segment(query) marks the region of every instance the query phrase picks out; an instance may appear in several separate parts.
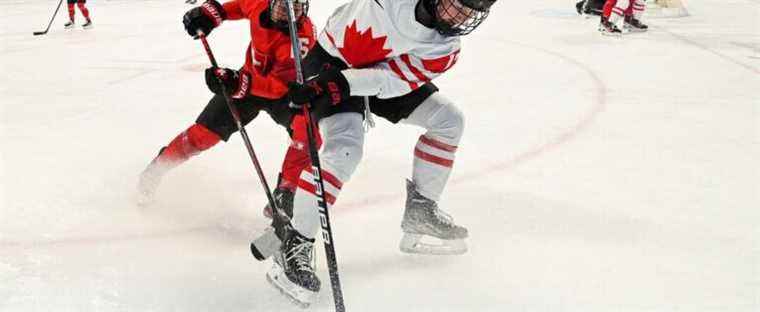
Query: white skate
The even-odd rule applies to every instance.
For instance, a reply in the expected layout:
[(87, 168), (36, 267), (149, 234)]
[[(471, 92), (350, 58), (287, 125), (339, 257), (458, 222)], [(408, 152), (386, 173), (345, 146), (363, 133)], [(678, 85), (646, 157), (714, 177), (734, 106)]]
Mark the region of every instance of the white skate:
[[(467, 229), (453, 223), (452, 217), (439, 209), (436, 203), (418, 193), (413, 182), (407, 180), (407, 190), (408, 194), (404, 218), (401, 225), (404, 235), (400, 243), (400, 251), (408, 253), (413, 253), (437, 255), (458, 255), (467, 252), (467, 246), (464, 240), (468, 235)], [(424, 240), (437, 240), (439, 243), (429, 242)]]

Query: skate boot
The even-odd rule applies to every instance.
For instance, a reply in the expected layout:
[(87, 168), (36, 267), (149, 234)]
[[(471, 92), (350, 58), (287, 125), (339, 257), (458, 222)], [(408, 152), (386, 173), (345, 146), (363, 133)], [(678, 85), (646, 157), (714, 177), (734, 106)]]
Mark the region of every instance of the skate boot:
[(144, 170), (140, 175), (137, 187), (138, 198), (137, 201), (138, 205), (143, 206), (150, 205), (154, 200), (155, 193), (161, 181), (161, 178), (169, 171), (169, 167), (159, 163), (158, 159), (159, 157), (166, 147), (163, 147), (158, 154)]
[[(276, 206), (292, 217), (293, 204), (294, 196), (294, 192), (286, 188), (278, 187), (272, 193)], [(263, 215), (268, 218), (272, 218), (273, 211), (271, 206), (267, 203), (263, 210)]]
[(583, 0), (585, 1), (581, 1), (577, 3), (576, 2), (575, 8), (576, 6), (576, 10), (579, 15), (583, 15), (585, 13), (584, 10), (585, 2), (587, 1)]
[(64, 28), (67, 29), (71, 29), (75, 27), (75, 22), (72, 20), (70, 20), (64, 24)]
[(622, 35), (622, 31), (615, 24), (611, 22), (607, 19), (603, 17), (602, 17), (600, 22), (599, 29), (599, 30), (602, 35), (611, 36), (620, 36)]
[(89, 29), (93, 27), (93, 24), (91, 20), (89, 19), (87, 19), (86, 23), (81, 26), (85, 29)]
[(648, 26), (632, 16), (626, 16), (624, 20), (624, 28), (625, 28), (631, 32), (645, 32), (648, 30)]
[(314, 239), (310, 239), (303, 236), (295, 230), (290, 228), (285, 235), (286, 236), (279, 252), (274, 255), (273, 267), (267, 274), (267, 280), (282, 293), (294, 301), (295, 303), (304, 308), (308, 307), (315, 299), (321, 287), (321, 283), (315, 272), (314, 249), (313, 250)]
[(290, 221), (292, 217), (294, 193), (288, 189), (284, 188), (278, 188), (273, 191), (273, 195), (275, 203), (285, 215), (276, 213), (273, 215), (273, 211), (268, 203), (264, 209), (264, 215), (272, 220), (271, 226), (266, 229), (261, 235), (253, 240), (250, 245), (252, 253), (257, 260), (264, 260), (277, 253), (281, 247), (283, 242), (286, 238), (288, 232), (293, 230)]
[[(404, 233), (400, 246), (401, 252), (441, 255), (450, 255), (463, 254), (468, 250), (464, 240), (468, 235), (467, 229), (461, 226), (454, 224), (452, 217), (439, 209), (437, 203), (423, 196), (417, 192), (416, 187), (413, 182), (407, 180), (407, 198), (405, 211), (401, 227)], [(421, 241), (425, 236), (434, 238), (440, 240), (441, 244), (428, 244)]]

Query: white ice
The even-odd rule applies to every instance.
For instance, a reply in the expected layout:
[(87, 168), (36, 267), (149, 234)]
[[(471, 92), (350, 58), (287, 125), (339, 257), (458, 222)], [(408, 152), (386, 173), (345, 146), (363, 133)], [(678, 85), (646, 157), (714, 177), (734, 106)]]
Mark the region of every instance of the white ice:
[[(405, 178), (410, 175), (413, 146), (421, 130), (382, 121), (368, 134), (364, 161), (345, 188), (331, 215), (346, 307), (355, 311), (760, 311), (759, 115), (760, 97), (760, 5), (757, 0), (688, 0), (689, 18), (649, 19), (651, 31), (616, 39), (598, 35), (595, 20), (578, 17), (570, 0), (499, 1), (482, 27), (465, 38), (459, 63), (437, 81), (443, 93), (458, 103), (469, 119), (456, 164), (441, 206), (471, 231), (468, 254), (451, 257), (408, 255), (398, 251)], [(155, 205), (143, 209), (133, 204), (136, 176), (164, 144), (192, 123), (209, 98), (201, 73), (209, 64), (198, 41), (190, 40), (182, 28), (183, 1), (88, 0), (95, 28), (64, 31), (64, 7), (46, 36), (31, 36), (46, 26), (57, 0), (2, 0), (0, 8), (0, 311), (300, 311), (264, 281), (270, 264), (254, 261), (247, 243), (268, 224), (260, 212), (266, 200), (239, 135), (179, 167), (164, 179)], [(263, 115), (247, 128), (272, 184), (288, 139), (283, 131)], [(223, 66), (241, 65), (248, 36), (245, 22), (228, 22), (211, 34), (210, 42)], [(317, 268), (325, 286), (310, 311), (333, 311), (333, 301), (321, 243)], [(319, 27), (340, 1), (312, 0), (311, 13)]]

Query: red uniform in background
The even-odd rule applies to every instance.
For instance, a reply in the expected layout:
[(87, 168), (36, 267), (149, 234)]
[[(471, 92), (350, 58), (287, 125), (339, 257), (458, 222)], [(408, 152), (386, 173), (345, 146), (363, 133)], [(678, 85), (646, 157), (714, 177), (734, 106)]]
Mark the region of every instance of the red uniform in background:
[[(230, 92), (231, 102), (237, 107), (243, 126), (253, 120), (262, 110), (268, 113), (274, 121), (286, 128), (291, 139), (282, 167), (276, 193), (292, 192), (296, 186), (301, 172), (309, 163), (309, 158), (305, 118), (290, 108), (287, 98), (287, 83), (295, 80), (295, 71), (290, 40), (287, 28), (273, 20), (271, 10), (274, 6), (270, 2), (283, 0), (234, 0), (221, 5), (217, 1), (210, 0), (186, 13), (184, 21), (186, 29), (191, 34), (199, 30), (208, 34), (224, 20), (235, 20), (248, 19), (250, 26), (251, 40), (245, 55), (245, 64), (237, 71), (226, 69), (207, 69), (206, 81), (212, 91), (216, 93), (194, 123), (163, 148), (142, 174), (138, 188), (142, 196), (141, 201), (146, 202), (151, 200), (162, 176), (170, 169), (216, 144), (221, 140), (227, 141), (233, 132), (238, 130), (218, 85), (222, 81)], [(316, 35), (313, 23), (307, 16), (303, 15), (298, 18), (298, 37), (304, 55), (316, 42)]]
[(635, 31), (639, 32), (648, 30), (648, 26), (641, 22), (641, 18), (646, 7), (646, 0), (606, 0), (601, 17), (600, 30), (607, 33), (620, 33), (620, 29), (624, 28), (631, 31)]
[(75, 18), (75, 5), (78, 7), (81, 13), (85, 17), (86, 23), (82, 25), (85, 28), (89, 28), (93, 25), (90, 17), (89, 10), (85, 7), (86, 0), (67, 0), (68, 10), (69, 16), (69, 20), (64, 26), (68, 29), (74, 27), (75, 23), (74, 24)]

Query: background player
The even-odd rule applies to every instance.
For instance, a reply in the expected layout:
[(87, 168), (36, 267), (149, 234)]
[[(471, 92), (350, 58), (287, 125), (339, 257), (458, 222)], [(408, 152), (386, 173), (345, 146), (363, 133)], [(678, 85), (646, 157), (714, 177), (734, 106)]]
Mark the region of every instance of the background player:
[(75, 25), (75, 4), (78, 8), (85, 19), (86, 23), (82, 25), (83, 28), (88, 29), (92, 27), (92, 22), (90, 17), (89, 10), (85, 7), (86, 0), (67, 0), (68, 9), (69, 17), (69, 21), (64, 25), (66, 29), (72, 29)]
[(621, 28), (635, 32), (643, 32), (648, 30), (648, 26), (644, 24), (640, 20), (645, 10), (646, 6), (645, 0), (607, 0), (604, 5), (599, 27), (599, 31), (605, 34), (617, 35), (622, 33)]

